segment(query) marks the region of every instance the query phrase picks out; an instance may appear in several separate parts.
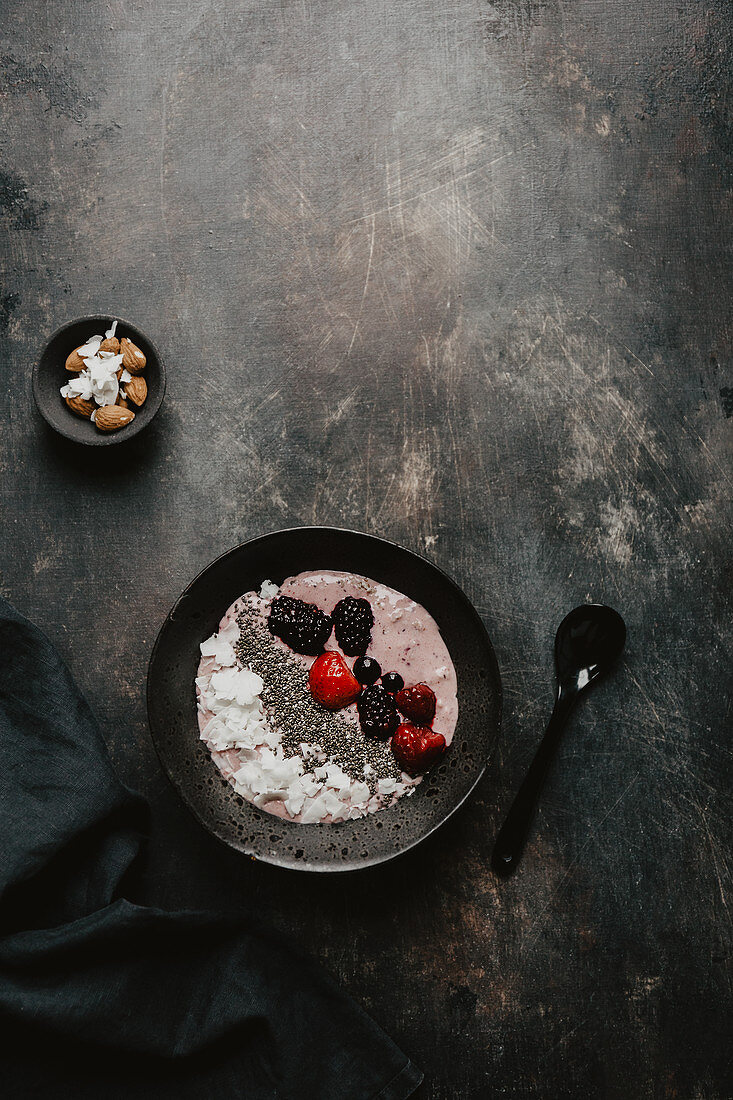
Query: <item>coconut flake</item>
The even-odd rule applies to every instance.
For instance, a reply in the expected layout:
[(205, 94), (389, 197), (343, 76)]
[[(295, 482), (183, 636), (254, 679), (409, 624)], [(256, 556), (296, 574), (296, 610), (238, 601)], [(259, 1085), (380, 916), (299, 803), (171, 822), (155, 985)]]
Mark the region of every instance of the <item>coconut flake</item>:
[(217, 665), (224, 667), (236, 664), (236, 657), (232, 643), (236, 641), (239, 635), (238, 628), (234, 622), (234, 632), (226, 629), (213, 635), (200, 645), (200, 652), (203, 657), (213, 657)]
[(236, 656), (233, 648), (230, 643), (221, 641), (217, 638), (201, 644), (200, 648), (202, 657), (213, 657), (218, 665), (224, 667), (231, 666), (236, 664)]
[(292, 787), (290, 795), (285, 801), (285, 808), (291, 816), (295, 816), (301, 812), (306, 798), (305, 794), (301, 792), (297, 793), (292, 793)]
[(89, 338), (86, 343), (76, 350), (81, 358), (96, 356), (96, 355), (103, 340), (102, 336), (95, 335)]
[(343, 801), (331, 790), (326, 790), (318, 797), (326, 814), (336, 818), (344, 816), (347, 809), (344, 805)]
[(370, 790), (368, 784), (358, 781), (354, 781), (350, 786), (349, 794), (352, 805), (359, 805), (368, 801), (370, 797)]
[(119, 383), (116, 376), (116, 357), (106, 360), (96, 355), (84, 358), (86, 376), (89, 380), (90, 390), (90, 397), (93, 397), (99, 406), (114, 405), (119, 394)]
[(259, 595), (261, 599), (270, 599), (277, 595), (280, 587), (269, 580), (264, 580), (261, 585)]
[(210, 682), (210, 689), (219, 700), (232, 700), (244, 706), (253, 703), (255, 698), (259, 696), (263, 687), (263, 681), (260, 676), (248, 669), (227, 668), (212, 674)]
[(317, 781), (312, 773), (305, 773), (299, 780), (299, 789), (303, 791), (308, 797), (312, 797), (322, 790), (322, 785)]
[(80, 397), (86, 400), (90, 400), (92, 396), (92, 390), (89, 372), (85, 370), (70, 378), (68, 382), (59, 390), (63, 397)]
[(307, 824), (320, 822), (327, 812), (323, 803), (323, 795), (319, 796), (309, 801), (300, 818), (301, 822)]
[(119, 394), (119, 385), (115, 379), (113, 383), (106, 383), (102, 386), (97, 387), (93, 387), (93, 394), (95, 402), (100, 406), (110, 406), (115, 405)]
[(340, 791), (347, 790), (351, 784), (351, 779), (337, 764), (328, 764), (325, 769), (326, 773), (326, 783), (329, 788), (333, 788)]
[(111, 325), (111, 326), (105, 333), (105, 337), (109, 339), (115, 336), (116, 329), (118, 322), (117, 320), (114, 320)]

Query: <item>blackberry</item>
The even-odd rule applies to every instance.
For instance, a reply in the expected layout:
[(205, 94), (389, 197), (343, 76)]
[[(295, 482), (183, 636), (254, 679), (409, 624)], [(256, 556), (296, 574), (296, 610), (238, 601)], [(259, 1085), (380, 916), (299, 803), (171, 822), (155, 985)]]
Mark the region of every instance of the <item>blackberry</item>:
[(389, 672), (382, 675), (382, 687), (390, 694), (395, 694), (404, 688), (404, 680), (397, 672)]
[(353, 667), (353, 673), (356, 679), (363, 685), (372, 685), (381, 677), (381, 668), (377, 661), (370, 657), (366, 656), (357, 658)]
[(366, 735), (381, 740), (387, 740), (395, 731), (399, 723), (399, 719), (394, 698), (381, 687), (376, 685), (365, 687), (357, 699), (357, 706), (361, 728)]
[(268, 625), (270, 632), (278, 637), (298, 653), (314, 656), (322, 652), (332, 630), (332, 619), (315, 606), (299, 599), (286, 596), (275, 597), (272, 602), (268, 619)]
[(366, 652), (371, 640), (371, 631), (374, 621), (373, 613), (369, 602), (365, 599), (359, 599), (352, 597), (345, 597), (339, 601), (333, 609), (332, 616), (335, 629), (336, 640), (344, 653), (351, 656), (362, 655)]

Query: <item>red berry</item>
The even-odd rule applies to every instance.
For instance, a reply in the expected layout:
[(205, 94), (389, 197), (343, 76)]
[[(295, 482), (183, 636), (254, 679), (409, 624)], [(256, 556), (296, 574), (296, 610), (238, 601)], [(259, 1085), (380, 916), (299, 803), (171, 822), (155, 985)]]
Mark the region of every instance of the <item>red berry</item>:
[(421, 726), (429, 726), (434, 719), (436, 708), (436, 695), (426, 683), (420, 683), (413, 686), (401, 689), (396, 695), (396, 704), (401, 713), (412, 722)]
[(444, 736), (426, 727), (416, 726), (410, 723), (404, 723), (399, 726), (392, 739), (391, 745), (394, 757), (402, 770), (413, 776), (426, 772), (442, 755), (445, 750), (446, 744)]
[(327, 650), (316, 659), (310, 669), (308, 678), (309, 688), (315, 701), (325, 708), (336, 710), (355, 702), (362, 689), (361, 685), (352, 673), (339, 653)]

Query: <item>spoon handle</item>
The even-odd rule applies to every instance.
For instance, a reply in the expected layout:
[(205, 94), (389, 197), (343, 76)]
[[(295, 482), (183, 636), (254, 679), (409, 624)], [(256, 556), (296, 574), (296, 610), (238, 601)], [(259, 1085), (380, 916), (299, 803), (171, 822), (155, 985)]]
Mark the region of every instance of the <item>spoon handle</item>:
[(516, 869), (522, 854), (529, 829), (547, 772), (556, 752), (562, 731), (575, 699), (575, 693), (568, 694), (560, 688), (553, 711), (546, 730), (527, 773), (522, 783), (496, 839), (491, 861), (492, 868), (500, 877), (506, 877)]

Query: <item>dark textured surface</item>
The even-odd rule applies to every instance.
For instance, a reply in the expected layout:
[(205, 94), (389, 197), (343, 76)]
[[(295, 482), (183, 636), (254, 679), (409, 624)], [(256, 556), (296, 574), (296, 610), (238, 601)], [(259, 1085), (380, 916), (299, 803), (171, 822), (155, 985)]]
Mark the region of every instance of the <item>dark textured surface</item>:
[[(428, 837), (459, 808), (479, 782), (497, 747), (501, 712), (501, 690), (495, 654), (478, 615), (452, 581), (425, 560), (386, 541), (354, 532), (322, 527), (300, 527), (260, 537), (221, 556), (188, 586), (172, 609), (157, 640), (151, 660), (147, 685), (148, 713), (154, 742), (163, 767), (197, 818), (218, 837), (239, 850), (279, 866), (328, 871), (351, 871), (395, 858)], [(332, 829), (286, 823), (245, 801), (220, 774), (200, 736), (193, 684), (198, 671), (201, 641), (215, 631), (225, 611), (246, 591), (257, 591), (266, 578), (279, 584), (299, 572), (320, 569), (348, 571), (382, 582), (422, 604), (434, 618), (451, 655), (457, 676), (459, 714), (451, 749), (411, 795), (402, 799), (386, 813), (370, 814)]]
[[(730, 934), (731, 442), (731, 11), (727, 0), (503, 0), (236, 4), (231, 1), (36, 5), (5, 1), (1, 51), (0, 220), (6, 252), (0, 300), (5, 428), (0, 439), (4, 536), (2, 591), (59, 643), (101, 719), (121, 773), (150, 797), (156, 815), (147, 886), (151, 899), (199, 904), (213, 898), (258, 911), (323, 960), (426, 1072), (430, 1100), (506, 1097), (725, 1097)], [(250, 863), (211, 840), (183, 809), (158, 767), (146, 727), (143, 680), (156, 629), (187, 580), (225, 548), (269, 529), (314, 521), (363, 528), (422, 550), (453, 574), (486, 619), (503, 671), (506, 715), (497, 761), (468, 807), (429, 843), (391, 866), (323, 882)], [(119, 463), (117, 447), (91, 460), (49, 434), (32, 409), (30, 368), (47, 334), (70, 317), (109, 309), (133, 320), (159, 345), (170, 372), (161, 414)], [(550, 709), (553, 631), (565, 611), (586, 597), (618, 606), (629, 624), (629, 646), (620, 672), (596, 688), (572, 722), (520, 872), (500, 885), (487, 869), (492, 838)]]

